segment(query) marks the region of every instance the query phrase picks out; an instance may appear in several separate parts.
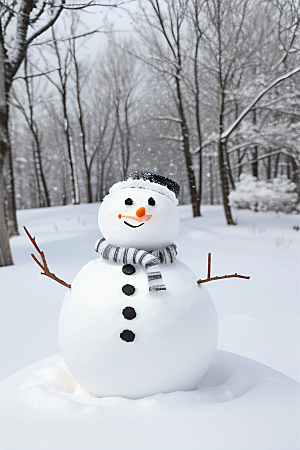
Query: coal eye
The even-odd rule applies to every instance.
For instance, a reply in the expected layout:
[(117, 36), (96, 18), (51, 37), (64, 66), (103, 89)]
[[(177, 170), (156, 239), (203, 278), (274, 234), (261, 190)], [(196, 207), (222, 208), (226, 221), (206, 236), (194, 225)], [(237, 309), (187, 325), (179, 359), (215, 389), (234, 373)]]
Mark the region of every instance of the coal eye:
[(125, 201), (125, 204), (128, 205), (132, 205), (133, 204), (133, 200), (131, 198), (127, 198)]
[(155, 204), (155, 201), (151, 196), (148, 200), (148, 204), (152, 206), (156, 205)]

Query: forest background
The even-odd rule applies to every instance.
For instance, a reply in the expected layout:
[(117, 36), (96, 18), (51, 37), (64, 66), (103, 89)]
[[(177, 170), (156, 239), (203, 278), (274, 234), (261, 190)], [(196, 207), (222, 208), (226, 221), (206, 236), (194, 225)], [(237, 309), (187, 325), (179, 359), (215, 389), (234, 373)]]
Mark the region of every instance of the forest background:
[(154, 0), (101, 2), (8, 0), (1, 2), (0, 53), (0, 266), (12, 264), (8, 238), (19, 234), (15, 210), (20, 209), (101, 201), (112, 184), (123, 179), (130, 170), (141, 170), (155, 172), (176, 180), (181, 186), (180, 204), (192, 203), (194, 217), (201, 215), (201, 204), (223, 203), (227, 224), (234, 225), (228, 196), (245, 173), (266, 182), (283, 177), (294, 182), (299, 196), (300, 134), (300, 60), (299, 56), (300, 0)]

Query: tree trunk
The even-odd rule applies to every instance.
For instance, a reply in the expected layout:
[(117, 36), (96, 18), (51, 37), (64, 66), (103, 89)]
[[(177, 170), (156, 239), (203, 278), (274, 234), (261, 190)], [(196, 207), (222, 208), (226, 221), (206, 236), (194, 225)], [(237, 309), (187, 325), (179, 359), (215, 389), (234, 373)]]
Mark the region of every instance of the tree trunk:
[(35, 146), (35, 142), (33, 142), (32, 145), (33, 156), (34, 166), (34, 170), (36, 178), (36, 181), (38, 193), (38, 207), (42, 207), (44, 206), (43, 201), (43, 197), (41, 192), (39, 175), (38, 173), (37, 162), (37, 158)]
[[(85, 138), (83, 134), (85, 132), (81, 131), (82, 135), (83, 146), (84, 162), (86, 173), (86, 183), (87, 197), (87, 201), (88, 203), (92, 203), (93, 202), (92, 195), (91, 176), (91, 174), (88, 166), (87, 157), (86, 146), (85, 142)], [(79, 119), (81, 127), (83, 127), (83, 125), (81, 125), (82, 118), (80, 116), (80, 119)]]
[(300, 199), (300, 181), (299, 172), (299, 168), (294, 157), (293, 156), (289, 156), (292, 167), (291, 176), (292, 181), (296, 184), (296, 189), (298, 196), (299, 201)]
[(196, 94), (195, 101), (196, 99), (196, 121), (198, 138), (199, 152), (199, 168), (198, 191), (199, 213), (201, 217), (201, 212), (202, 188), (202, 176), (203, 172), (202, 149), (202, 136), (201, 129), (200, 106), (200, 90), (198, 76), (198, 54), (200, 38), (198, 37), (195, 48), (194, 67), (194, 75)]
[(66, 188), (65, 175), (64, 166), (62, 166), (62, 186), (63, 190), (62, 197), (62, 205), (65, 206), (67, 205), (67, 197)]
[(185, 120), (182, 124), (183, 143), (185, 160), (186, 164), (191, 199), (193, 211), (193, 217), (200, 217), (200, 204), (198, 195), (196, 187), (196, 181), (194, 171), (192, 165), (192, 159), (189, 148), (188, 129)]
[(126, 135), (126, 150), (125, 169), (125, 176), (127, 175), (128, 171), (129, 164), (130, 158), (130, 139), (131, 135), (129, 121), (129, 113), (128, 100), (127, 98), (125, 105), (125, 115)]
[(70, 133), (70, 128), (68, 115), (67, 110), (67, 104), (66, 95), (63, 91), (62, 98), (63, 107), (64, 121), (64, 130), (67, 144), (67, 148), (70, 170), (70, 175), (72, 190), (72, 204), (79, 204), (79, 194), (78, 190), (77, 179), (75, 171), (74, 152), (73, 144), (72, 139)]
[(276, 156), (275, 161), (274, 171), (273, 178), (277, 178), (278, 174), (278, 170), (280, 157), (280, 153), (279, 152)]
[(202, 149), (200, 149), (199, 154), (199, 163), (198, 188), (198, 194), (199, 210), (199, 214), (201, 217), (201, 210), (202, 192), (202, 186), (203, 164)]
[(226, 157), (226, 163), (227, 167), (228, 175), (231, 185), (232, 189), (235, 190), (235, 185), (231, 169), (230, 160), (229, 155), (227, 151), (227, 146), (225, 142), (224, 144), (224, 149)]
[[(242, 174), (242, 170), (243, 166), (242, 165), (243, 153), (243, 151), (241, 155), (241, 152), (239, 148), (237, 151), (237, 162), (238, 160), (237, 169), (237, 180), (239, 183)], [(235, 121), (238, 117), (239, 113), (239, 106), (237, 100), (235, 100)]]
[(242, 154), (241, 156), (241, 152), (239, 148), (237, 151), (238, 168), (237, 166), (237, 178), (239, 182), (242, 174), (243, 167), (242, 162), (242, 160), (244, 155)]
[(3, 171), (4, 167), (4, 158), (9, 149), (8, 119), (7, 95), (5, 85), (5, 55), (1, 24), (0, 25), (0, 267), (14, 264), (13, 262), (9, 244), (8, 232), (7, 227), (5, 209), (5, 193)]
[(226, 146), (222, 140), (221, 136), (223, 131), (224, 123), (224, 118), (223, 120), (224, 114), (225, 98), (224, 91), (221, 94), (221, 106), (219, 120), (219, 130), (218, 155), (219, 165), (221, 184), (222, 195), (224, 211), (228, 226), (229, 225), (235, 225), (231, 214), (231, 210), (228, 197), (229, 195), (229, 186), (227, 173), (227, 169), (225, 161), (224, 154), (226, 150)]
[(219, 124), (218, 156), (220, 176), (222, 196), (224, 211), (226, 219), (228, 225), (235, 225), (231, 213), (228, 196), (229, 196), (229, 187), (226, 163), (226, 158), (228, 157), (226, 149), (227, 145), (227, 141), (222, 139), (222, 135), (224, 130), (224, 114), (225, 108), (226, 86), (226, 76), (223, 77), (224, 66), (223, 59), (223, 52), (222, 31), (221, 29), (222, 25), (221, 0), (216, 0), (214, 7), (215, 18), (214, 17), (218, 43), (218, 47), (216, 52), (216, 56), (218, 63), (218, 80), (220, 92), (220, 101)]
[(84, 124), (83, 115), (82, 103), (81, 98), (81, 93), (80, 78), (79, 67), (76, 54), (75, 41), (73, 39), (73, 53), (72, 55), (74, 60), (76, 79), (76, 90), (77, 102), (79, 113), (78, 122), (79, 120), (82, 142), (82, 146), (84, 159), (84, 163), (86, 174), (86, 180), (87, 202), (92, 204), (92, 194), (91, 179), (91, 175), (88, 164), (87, 157), (87, 148), (85, 128)]
[[(6, 56), (5, 52), (1, 24), (0, 27), (0, 266), (12, 265), (13, 263), (12, 257), (9, 244), (9, 238), (5, 210), (5, 192), (3, 170), (4, 172), (4, 159), (8, 152), (10, 152), (10, 146), (8, 124), (9, 111), (8, 108), (8, 98), (6, 86), (6, 79), (5, 62)], [(17, 227), (12, 226), (10, 231), (14, 234), (18, 234)], [(11, 223), (16, 225), (16, 220)], [(11, 157), (11, 153), (7, 156)], [(12, 213), (12, 218), (14, 217)]]
[(104, 178), (104, 174), (105, 162), (107, 161), (102, 161), (101, 168), (100, 176), (99, 191), (99, 201), (102, 202), (104, 197), (103, 192)]
[(0, 153), (0, 267), (11, 265), (13, 264), (13, 262), (9, 244), (8, 232), (7, 227), (5, 216), (5, 206), (4, 202), (5, 194), (4, 182), (3, 173), (3, 158)]
[[(8, 238), (8, 229), (5, 221), (4, 186), (4, 177), (3, 172), (4, 158), (7, 152), (9, 152), (9, 159), (11, 159), (11, 151), (9, 139), (8, 120), (9, 113), (8, 108), (9, 101), (8, 96), (13, 79), (24, 58), (28, 44), (48, 29), (57, 20), (63, 9), (63, 3), (57, 10), (50, 20), (32, 34), (31, 38), (27, 39), (27, 32), (30, 21), (30, 14), (37, 3), (33, 0), (20, 2), (20, 8), (17, 13), (13, 10), (14, 21), (17, 23), (16, 32), (11, 35), (15, 37), (12, 47), (15, 51), (11, 60), (10, 54), (6, 51), (2, 29), (2, 18), (0, 22), (0, 266), (12, 265), (12, 260)], [(18, 234), (17, 227), (12, 169), (9, 178), (11, 178), (9, 192), (9, 196), (12, 196), (8, 202), (9, 225), (13, 234)], [(44, 9), (42, 6), (41, 15)]]
[(45, 197), (45, 205), (46, 207), (50, 207), (51, 205), (49, 193), (46, 182), (42, 165), (41, 156), (40, 145), (41, 144), (37, 143), (37, 149), (36, 147), (38, 165), (38, 169), (42, 183), (43, 188)]
[(256, 178), (258, 180), (258, 147), (255, 145), (253, 150), (252, 153), (253, 162), (252, 163), (252, 176)]
[(92, 194), (91, 179), (91, 175), (88, 164), (87, 157), (87, 149), (85, 131), (82, 112), (81, 101), (79, 90), (79, 87), (77, 87), (77, 95), (79, 111), (79, 121), (81, 133), (82, 141), (82, 146), (84, 159), (84, 163), (86, 174), (86, 181), (87, 201), (88, 203), (92, 203)]
[(292, 167), (292, 172), (291, 177), (293, 182), (297, 184), (299, 181), (299, 169), (294, 157), (290, 156), (290, 159)]
[(122, 164), (122, 173), (124, 180), (126, 177), (127, 173), (126, 160), (126, 156), (125, 139), (121, 124), (120, 111), (120, 102), (119, 98), (117, 104), (116, 109), (116, 113), (118, 128), (120, 139), (121, 152)]
[(291, 172), (290, 163), (290, 159), (289, 155), (286, 155), (285, 160), (286, 158), (286, 175), (289, 180), (291, 180)]
[(109, 149), (105, 156), (104, 157), (102, 153), (101, 169), (99, 185), (99, 201), (103, 201), (103, 199), (106, 194), (103, 194), (103, 190), (105, 169), (105, 165), (107, 161), (109, 156), (113, 150), (116, 133), (118, 126), (118, 121), (116, 121), (116, 122), (111, 139)]
[[(256, 178), (258, 181), (258, 147), (256, 144), (252, 153), (253, 162), (252, 163), (252, 176)], [(256, 126), (257, 122), (256, 108), (253, 111), (253, 125)]]
[(210, 185), (210, 204), (212, 205), (214, 204), (213, 187), (213, 170), (212, 157), (213, 156), (209, 155), (209, 165), (210, 175), (209, 179)]
[(235, 222), (233, 220), (231, 213), (231, 208), (230, 208), (228, 196), (229, 196), (229, 187), (226, 167), (224, 159), (224, 146), (222, 141), (220, 137), (218, 145), (218, 151), (219, 167), (220, 173), (221, 185), (223, 204), (225, 215), (227, 222), (228, 225), (235, 225)]
[(42, 165), (41, 152), (41, 140), (39, 135), (38, 128), (37, 124), (34, 119), (34, 110), (33, 95), (34, 89), (33, 85), (30, 85), (30, 79), (28, 76), (28, 64), (27, 51), (24, 58), (24, 70), (26, 89), (28, 99), (29, 107), (29, 115), (27, 115), (25, 109), (22, 108), (21, 110), (29, 126), (34, 139), (33, 148), (34, 166), (36, 175), (38, 191), (39, 195), (39, 206), (42, 207), (46, 206), (50, 208), (50, 201), (49, 194), (45, 179)]
[(188, 178), (189, 188), (193, 211), (193, 217), (200, 217), (200, 203), (198, 193), (196, 187), (196, 181), (194, 171), (192, 165), (192, 157), (190, 152), (189, 139), (189, 132), (186, 121), (183, 107), (181, 91), (180, 86), (179, 74), (178, 72), (176, 79), (177, 92), (178, 104), (178, 109), (181, 121), (180, 123), (181, 127), (181, 131), (183, 140), (183, 147)]
[(271, 156), (269, 156), (267, 157), (267, 161), (266, 172), (267, 180), (270, 181), (271, 177)]
[(6, 185), (7, 197), (7, 225), (8, 233), (9, 237), (11, 237), (19, 235), (17, 221), (16, 210), (15, 193), (14, 180), (13, 171), (12, 156), (12, 152), (8, 136), (8, 155), (7, 153), (8, 161), (8, 173)]

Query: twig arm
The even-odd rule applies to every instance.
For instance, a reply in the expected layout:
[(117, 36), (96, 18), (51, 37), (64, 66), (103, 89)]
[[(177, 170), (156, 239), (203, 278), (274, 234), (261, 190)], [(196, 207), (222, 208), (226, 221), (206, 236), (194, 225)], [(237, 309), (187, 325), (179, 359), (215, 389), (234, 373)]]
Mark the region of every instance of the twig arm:
[(209, 278), (202, 280), (201, 279), (197, 281), (197, 283), (198, 285), (206, 282), (223, 279), (228, 278), (233, 278), (233, 277), (237, 278), (250, 279), (250, 276), (245, 276), (237, 274), (233, 274), (231, 275), (217, 276)]
[(54, 274), (50, 272), (49, 273), (43, 272), (40, 274), (43, 275), (47, 276), (57, 282), (70, 289), (71, 289), (71, 284), (69, 284), (64, 281), (60, 279)]
[(229, 275), (219, 276), (211, 277), (211, 253), (208, 253), (208, 263), (207, 278), (202, 280), (197, 280), (197, 284), (199, 285), (210, 281), (218, 280), (228, 278), (235, 278), (250, 279), (250, 276), (248, 276), (240, 275), (236, 273)]
[(211, 269), (211, 253), (208, 253), (208, 266), (207, 279), (210, 279)]
[(31, 253), (31, 256), (34, 260), (40, 267), (43, 271), (44, 269), (43, 265), (38, 261), (38, 260), (33, 253), (32, 255)]
[(50, 278), (68, 288), (71, 289), (71, 285), (67, 283), (61, 279), (57, 277), (54, 273), (50, 272), (49, 268), (47, 264), (44, 252), (40, 249), (36, 242), (35, 237), (32, 237), (26, 227), (25, 226), (23, 227), (28, 237), (37, 251), (41, 257), (42, 261), (42, 264), (33, 253), (31, 255), (33, 259), (36, 263), (43, 271), (41, 274), (46, 276)]

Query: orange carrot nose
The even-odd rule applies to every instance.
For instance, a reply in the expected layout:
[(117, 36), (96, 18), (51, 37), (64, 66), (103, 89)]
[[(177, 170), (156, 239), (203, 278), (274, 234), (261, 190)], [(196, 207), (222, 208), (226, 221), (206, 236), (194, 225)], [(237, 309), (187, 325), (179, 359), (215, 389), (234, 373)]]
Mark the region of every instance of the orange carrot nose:
[(146, 211), (144, 207), (140, 207), (136, 212), (136, 216), (139, 217), (139, 218), (144, 216), (146, 212)]

